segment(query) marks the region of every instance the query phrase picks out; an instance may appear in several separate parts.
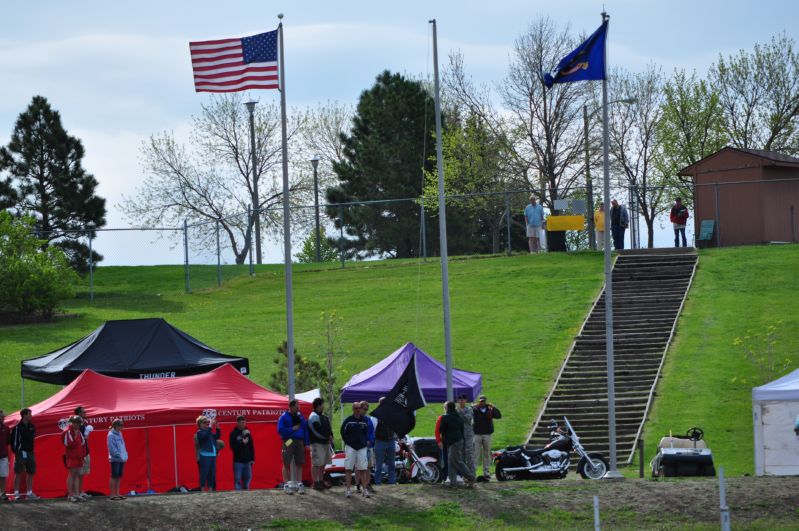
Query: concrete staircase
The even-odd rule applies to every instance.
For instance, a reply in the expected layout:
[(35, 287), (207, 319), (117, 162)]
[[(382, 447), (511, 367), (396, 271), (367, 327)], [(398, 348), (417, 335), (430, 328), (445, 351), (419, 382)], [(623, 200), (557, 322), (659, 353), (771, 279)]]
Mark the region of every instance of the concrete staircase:
[[(695, 249), (652, 249), (622, 251), (616, 259), (613, 270), (614, 342), (617, 457), (619, 464), (630, 461), (653, 398), (655, 386), (686, 295), (692, 281), (697, 261)], [(552, 418), (561, 420), (564, 415), (569, 419), (586, 449), (609, 455), (605, 331), (605, 299), (603, 290), (591, 310), (564, 363), (529, 436), (529, 444), (542, 445), (548, 441), (547, 425)]]

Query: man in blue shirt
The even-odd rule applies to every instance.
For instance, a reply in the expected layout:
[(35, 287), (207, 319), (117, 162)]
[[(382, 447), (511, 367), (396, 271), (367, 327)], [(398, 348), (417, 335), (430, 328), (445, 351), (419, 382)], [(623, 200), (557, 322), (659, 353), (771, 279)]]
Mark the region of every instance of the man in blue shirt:
[(543, 207), (536, 202), (535, 195), (530, 195), (530, 204), (525, 207), (524, 213), (529, 250), (531, 254), (540, 252), (540, 233), (544, 218), (544, 214)]

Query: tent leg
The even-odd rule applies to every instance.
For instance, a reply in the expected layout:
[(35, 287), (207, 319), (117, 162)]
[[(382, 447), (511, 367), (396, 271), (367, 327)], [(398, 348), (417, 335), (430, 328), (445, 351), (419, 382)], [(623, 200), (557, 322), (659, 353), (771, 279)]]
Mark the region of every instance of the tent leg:
[(25, 378), (21, 377), (21, 404), (20, 409), (23, 409), (25, 406), (25, 396), (24, 379)]
[(176, 429), (174, 424), (173, 427), (173, 447), (174, 467), (175, 487), (179, 487), (178, 478), (177, 450), (176, 449)]

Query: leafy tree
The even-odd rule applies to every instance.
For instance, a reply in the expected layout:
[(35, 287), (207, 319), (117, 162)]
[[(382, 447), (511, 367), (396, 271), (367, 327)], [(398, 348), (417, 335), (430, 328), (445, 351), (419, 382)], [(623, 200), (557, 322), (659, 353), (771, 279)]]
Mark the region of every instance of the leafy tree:
[(799, 125), (794, 114), (799, 111), (799, 51), (795, 50), (795, 40), (783, 34), (775, 37), (768, 44), (757, 44), (751, 52), (740, 50), (737, 55), (720, 56), (718, 62), (710, 68), (710, 81), (719, 95), (719, 100), (723, 113), (726, 131), (733, 145), (740, 148), (781, 151), (791, 154), (799, 154)]
[(61, 300), (74, 295), (74, 285), (77, 280), (76, 274), (71, 268), (63, 252), (54, 246), (44, 246), (44, 240), (37, 239), (34, 235), (36, 220), (30, 216), (16, 218), (6, 211), (0, 211), (0, 292), (0, 312), (10, 312), (14, 318), (40, 315), (47, 319), (51, 318)]
[[(321, 387), (326, 380), (327, 371), (317, 361), (298, 355), (295, 347), (295, 388), (298, 392), (302, 392)], [(277, 353), (272, 362), (277, 366), (276, 371), (271, 375), (269, 385), (271, 390), (284, 394), (288, 394), (288, 363), (287, 342), (284, 341), (281, 345), (277, 347)]]
[[(99, 227), (105, 224), (105, 200), (95, 194), (97, 180), (82, 167), (84, 149), (80, 140), (68, 134), (62, 124), (59, 112), (53, 109), (45, 97), (35, 95), (27, 109), (18, 116), (8, 145), (0, 148), (0, 178), (4, 172), (9, 176), (0, 180), (0, 206), (12, 207), (18, 214), (36, 216), (35, 228), (44, 244), (61, 245), (74, 268), (87, 272), (88, 247), (78, 239), (87, 235), (80, 232), (88, 225)], [(94, 261), (99, 262), (103, 257), (95, 253)]]
[[(315, 230), (312, 230), (306, 239), (302, 243), (300, 252), (296, 254), (297, 261), (301, 263), (312, 263), (316, 262), (316, 237)], [(321, 262), (334, 262), (339, 259), (339, 251), (326, 236), (326, 230), (324, 226), (320, 226), (320, 258)]]
[(692, 204), (693, 192), (693, 182), (691, 177), (681, 177), (676, 174), (682, 169), (717, 151), (727, 145), (728, 139), (725, 131), (723, 114), (718, 95), (708, 81), (697, 78), (696, 73), (687, 74), (684, 70), (677, 70), (672, 77), (663, 87), (664, 99), (660, 119), (657, 126), (657, 141), (660, 147), (655, 160), (655, 164), (659, 173), (684, 198), (684, 202)]
[[(424, 172), (431, 171), (434, 165), (427, 156), (434, 148), (434, 102), (422, 83), (386, 71), (377, 76), (374, 86), (360, 95), (350, 133), (343, 136), (343, 161), (333, 163), (333, 169), (341, 183), (337, 186), (327, 190), (328, 203), (343, 203), (367, 200), (414, 198), (422, 195)], [(349, 255), (364, 256), (379, 254), (405, 258), (419, 255), (420, 213), (416, 202), (408, 201), (348, 207), (342, 209), (346, 237), (344, 243)], [(328, 208), (328, 214), (339, 228), (338, 208)]]

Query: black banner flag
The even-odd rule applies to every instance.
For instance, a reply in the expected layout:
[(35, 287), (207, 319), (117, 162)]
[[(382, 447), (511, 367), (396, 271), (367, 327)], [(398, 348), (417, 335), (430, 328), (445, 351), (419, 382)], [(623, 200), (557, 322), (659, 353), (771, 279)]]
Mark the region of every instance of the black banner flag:
[(392, 429), (399, 437), (403, 437), (413, 430), (416, 421), (415, 411), (425, 406), (426, 402), (419, 385), (414, 354), (402, 375), (380, 405), (371, 414), (382, 421)]

